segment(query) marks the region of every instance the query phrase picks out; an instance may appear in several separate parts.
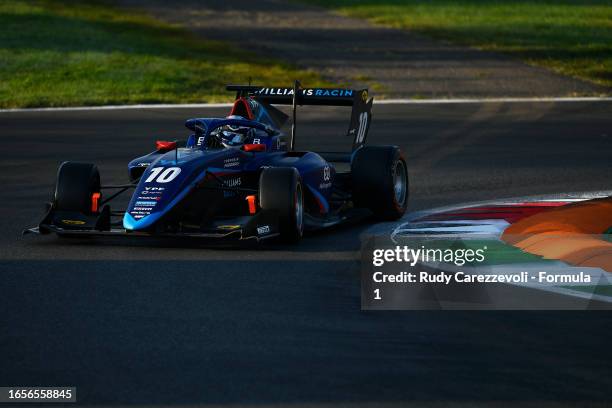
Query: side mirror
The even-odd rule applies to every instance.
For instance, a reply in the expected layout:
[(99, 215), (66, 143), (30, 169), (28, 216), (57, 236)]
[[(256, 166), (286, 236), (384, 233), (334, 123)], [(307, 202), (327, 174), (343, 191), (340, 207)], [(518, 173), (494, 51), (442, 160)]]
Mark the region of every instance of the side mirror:
[(265, 152), (266, 150), (266, 145), (262, 144), (244, 144), (242, 148), (242, 150), (246, 151), (247, 152)]
[(173, 141), (158, 141), (160, 140), (156, 141), (156, 150), (160, 152), (166, 152), (174, 150), (177, 148), (177, 143)]

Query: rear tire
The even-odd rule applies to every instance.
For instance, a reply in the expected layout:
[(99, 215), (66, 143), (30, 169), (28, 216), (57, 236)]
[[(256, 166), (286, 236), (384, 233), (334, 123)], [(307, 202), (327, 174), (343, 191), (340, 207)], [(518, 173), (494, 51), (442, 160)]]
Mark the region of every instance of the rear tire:
[(304, 224), (303, 220), (304, 202), (304, 196), (302, 183), (298, 171), (294, 168), (266, 168), (261, 173), (259, 181), (259, 197), (260, 205), (263, 210), (272, 210), (277, 211), (279, 218), (279, 222), (280, 236), (283, 241), (294, 243), (299, 241), (303, 237)]
[(405, 213), (408, 201), (409, 189), (407, 166), (399, 148), (395, 146), (367, 146), (359, 149), (355, 154), (351, 163), (351, 172), (353, 199), (355, 207), (370, 209), (376, 217), (382, 220), (395, 220), (399, 218)]
[(89, 163), (63, 162), (58, 169), (56, 186), (54, 196), (54, 205), (55, 209), (63, 211), (74, 211), (86, 214), (92, 214), (91, 204), (92, 194), (100, 191), (100, 176), (97, 166)]

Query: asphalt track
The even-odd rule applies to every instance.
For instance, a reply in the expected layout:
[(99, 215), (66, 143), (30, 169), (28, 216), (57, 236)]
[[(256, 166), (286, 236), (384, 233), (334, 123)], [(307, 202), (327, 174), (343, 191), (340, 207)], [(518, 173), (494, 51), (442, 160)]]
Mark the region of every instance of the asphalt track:
[[(296, 405), (397, 403), (404, 406), (407, 401), (469, 404), (476, 401), (557, 401), (582, 406), (586, 400), (604, 404), (611, 399), (612, 377), (609, 343), (612, 332), (612, 316), (607, 312), (360, 312), (359, 260), (360, 234), (370, 226), (366, 223), (307, 236), (299, 246), (269, 245), (259, 249), (219, 250), (196, 247), (182, 248), (171, 241), (146, 245), (20, 237), (21, 228), (36, 224), (51, 188), (57, 165), (65, 159), (99, 162), (104, 183), (125, 181), (127, 160), (150, 150), (156, 139), (177, 139), (187, 134), (181, 125), (186, 117), (222, 115), (226, 110), (159, 109), (155, 110), (0, 113), (1, 163), (0, 216), (0, 385), (76, 385), (81, 404), (221, 404)], [(612, 177), (612, 102), (376, 105), (369, 143), (395, 143), (405, 150), (411, 178), (411, 210), (470, 201), (523, 195), (610, 189)], [(342, 134), (347, 126), (347, 111), (340, 109), (312, 109), (299, 116), (298, 147), (334, 150), (351, 144)]]

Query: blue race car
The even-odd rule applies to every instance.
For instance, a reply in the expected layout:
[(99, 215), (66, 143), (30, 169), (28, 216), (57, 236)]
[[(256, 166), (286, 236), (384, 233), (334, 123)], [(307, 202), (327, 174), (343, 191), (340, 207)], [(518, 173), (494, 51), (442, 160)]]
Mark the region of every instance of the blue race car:
[[(64, 162), (59, 167), (54, 195), (46, 214), (38, 226), (23, 232), (80, 236), (105, 235), (195, 237), (229, 240), (260, 240), (276, 237), (288, 242), (299, 241), (304, 231), (328, 227), (373, 214), (379, 220), (395, 220), (406, 212), (408, 193), (408, 177), (406, 164), (398, 146), (364, 146), (371, 119), (372, 98), (368, 99), (367, 90), (302, 88), (297, 80), (292, 88), (270, 88), (255, 86), (229, 85), (226, 89), (236, 92), (236, 98), (229, 116), (224, 118), (199, 118), (187, 120), (186, 126), (192, 133), (181, 146), (176, 142), (157, 141), (156, 151), (132, 160), (128, 166), (130, 182), (123, 185), (101, 185), (99, 171), (93, 163)], [(297, 105), (351, 106), (352, 112), (348, 135), (354, 140), (351, 153), (295, 151)], [(109, 203), (120, 194), (133, 188), (133, 193), (127, 209), (113, 212)], [(292, 105), (293, 121), (290, 135), (286, 136), (281, 130), (289, 116), (272, 105)], [(340, 163), (351, 170), (339, 171)]]

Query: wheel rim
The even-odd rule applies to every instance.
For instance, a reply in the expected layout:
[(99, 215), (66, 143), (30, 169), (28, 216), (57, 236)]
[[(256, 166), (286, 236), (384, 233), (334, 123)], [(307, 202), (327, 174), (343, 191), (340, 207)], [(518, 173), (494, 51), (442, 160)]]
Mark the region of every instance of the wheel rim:
[(404, 162), (402, 160), (398, 160), (395, 166), (394, 177), (394, 186), (395, 200), (399, 205), (403, 206), (405, 202), (407, 189), (407, 174)]
[(295, 209), (296, 225), (301, 233), (303, 227), (303, 196), (302, 191), (301, 184), (298, 184), (296, 188), (295, 199)]

